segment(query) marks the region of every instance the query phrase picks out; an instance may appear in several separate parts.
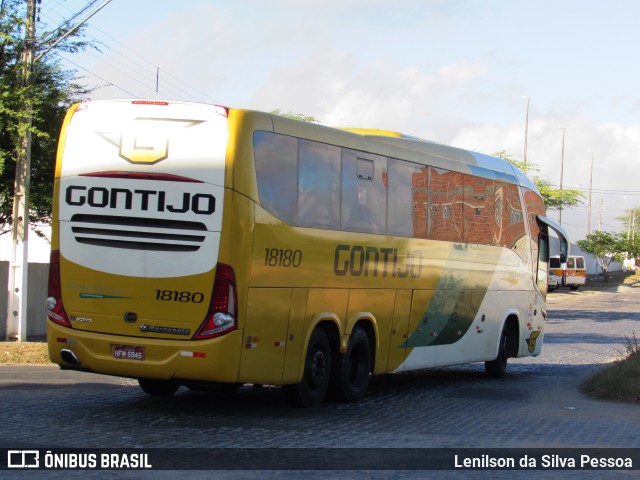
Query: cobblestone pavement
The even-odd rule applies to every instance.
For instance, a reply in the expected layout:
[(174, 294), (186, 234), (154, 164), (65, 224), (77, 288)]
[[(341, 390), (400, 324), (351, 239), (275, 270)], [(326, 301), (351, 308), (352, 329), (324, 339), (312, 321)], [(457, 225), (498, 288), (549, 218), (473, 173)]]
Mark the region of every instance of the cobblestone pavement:
[[(537, 448), (640, 447), (640, 406), (592, 400), (579, 392), (579, 385), (595, 370), (622, 355), (626, 339), (640, 332), (640, 286), (623, 286), (615, 292), (561, 292), (551, 295), (544, 347), (541, 357), (510, 360), (509, 373), (505, 379), (487, 379), (482, 364), (374, 377), (367, 398), (356, 404), (327, 403), (316, 409), (307, 410), (288, 407), (278, 387), (244, 388), (234, 398), (182, 389), (172, 398), (152, 398), (142, 393), (135, 382), (43, 366), (0, 366), (0, 400), (7, 433), (0, 440), (0, 448), (206, 447), (307, 448), (365, 447), (372, 448)], [(400, 478), (529, 478), (536, 473), (523, 471), (425, 472), (216, 472), (153, 472), (146, 472), (150, 478), (174, 478), (178, 475), (190, 478)], [(545, 471), (535, 474), (539, 478), (640, 478), (640, 472)], [(142, 472), (43, 472), (42, 478), (65, 478), (81, 473), (84, 478), (139, 478)], [(3, 477), (23, 478), (19, 471)]]

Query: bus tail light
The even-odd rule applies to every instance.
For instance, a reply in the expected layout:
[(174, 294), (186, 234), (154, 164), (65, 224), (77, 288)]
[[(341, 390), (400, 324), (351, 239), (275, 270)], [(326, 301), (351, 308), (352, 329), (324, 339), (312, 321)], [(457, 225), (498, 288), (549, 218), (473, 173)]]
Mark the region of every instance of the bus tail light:
[(224, 334), (237, 328), (237, 296), (235, 274), (231, 267), (221, 263), (217, 264), (212, 296), (208, 313), (202, 325), (194, 337), (195, 340), (199, 340), (216, 337)]
[(50, 261), (48, 285), (48, 296), (46, 300), (48, 317), (51, 320), (59, 324), (67, 327), (71, 327), (71, 324), (68, 319), (62, 303), (61, 293), (60, 270), (60, 254), (59, 250), (52, 250), (50, 256)]

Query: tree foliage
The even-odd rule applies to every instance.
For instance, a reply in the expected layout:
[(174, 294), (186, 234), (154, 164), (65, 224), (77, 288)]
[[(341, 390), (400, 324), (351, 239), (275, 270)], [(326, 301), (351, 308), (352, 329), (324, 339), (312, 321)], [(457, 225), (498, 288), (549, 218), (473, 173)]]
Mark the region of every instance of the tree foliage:
[[(72, 104), (84, 98), (88, 91), (74, 80), (74, 72), (62, 69), (59, 58), (50, 54), (60, 50), (72, 52), (85, 47), (87, 43), (80, 40), (77, 33), (62, 42), (50, 53), (44, 56), (34, 65), (30, 85), (24, 86), (21, 77), (22, 66), (21, 55), (25, 45), (24, 39), (26, 2), (22, 0), (0, 0), (0, 234), (10, 231), (13, 220), (12, 215), (16, 162), (21, 156), (21, 140), (26, 132), (28, 111), (26, 107), (30, 102), (32, 119), (31, 185), (29, 193), (30, 219), (32, 223), (50, 222), (56, 145), (61, 125), (67, 110)], [(36, 46), (36, 55), (42, 47), (45, 43)], [(46, 36), (55, 38), (58, 33)]]
[(640, 207), (634, 207), (629, 209), (625, 215), (620, 216), (616, 217), (624, 226), (625, 229), (629, 232), (633, 232), (634, 234), (639, 231), (638, 227), (640, 224)]
[(319, 120), (312, 116), (305, 115), (300, 113), (295, 113), (291, 112), (285, 113), (280, 109), (277, 109), (270, 112), (271, 114), (278, 115), (289, 118), (306, 122), (317, 123), (321, 123)]
[(553, 187), (548, 179), (540, 177), (534, 177), (533, 181), (544, 200), (545, 205), (548, 210), (555, 210), (564, 209), (580, 205), (585, 195), (580, 191), (575, 189), (567, 189), (565, 188), (561, 190)]
[(612, 262), (623, 262), (632, 244), (624, 236), (615, 233), (603, 231), (597, 231), (587, 235), (586, 240), (577, 240), (577, 245), (584, 251), (590, 253), (597, 259), (598, 263), (602, 269), (605, 279), (607, 279), (609, 266)]
[[(550, 180), (546, 178), (538, 176), (531, 176), (532, 180), (534, 184), (538, 189), (544, 201), (547, 210), (557, 210), (577, 206), (581, 204), (584, 197), (583, 193), (577, 189), (565, 188), (561, 190), (552, 186)], [(524, 162), (511, 158), (506, 149), (493, 154), (493, 156), (506, 160), (521, 170), (525, 173), (539, 171), (539, 166), (529, 163), (525, 169)]]
[[(626, 243), (625, 248), (628, 254), (629, 258), (640, 259), (640, 238), (635, 237), (626, 239)], [(638, 265), (638, 263), (635, 264)]]

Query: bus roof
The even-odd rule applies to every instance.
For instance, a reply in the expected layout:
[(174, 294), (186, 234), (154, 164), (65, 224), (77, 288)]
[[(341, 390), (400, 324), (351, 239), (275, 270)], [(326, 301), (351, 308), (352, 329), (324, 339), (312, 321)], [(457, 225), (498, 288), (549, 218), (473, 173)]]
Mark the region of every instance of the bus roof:
[(518, 183), (538, 193), (538, 190), (530, 179), (516, 167), (507, 161), (502, 159), (480, 153), (467, 150), (409, 136), (395, 137), (383, 135), (366, 135), (367, 139), (374, 142), (382, 143), (409, 150), (419, 153), (442, 158), (469, 165), (473, 173), (483, 176), (480, 172), (474, 172), (475, 167), (492, 171), (510, 176), (514, 176), (518, 179)]
[(421, 154), (439, 157), (451, 161), (459, 162), (470, 166), (473, 173), (483, 177), (488, 176), (477, 171), (475, 167), (488, 170), (511, 177), (515, 176), (519, 184), (539, 194), (538, 189), (526, 175), (508, 161), (480, 153), (442, 144), (411, 135), (393, 131), (367, 128), (340, 127), (341, 130), (360, 135), (370, 141), (412, 151)]

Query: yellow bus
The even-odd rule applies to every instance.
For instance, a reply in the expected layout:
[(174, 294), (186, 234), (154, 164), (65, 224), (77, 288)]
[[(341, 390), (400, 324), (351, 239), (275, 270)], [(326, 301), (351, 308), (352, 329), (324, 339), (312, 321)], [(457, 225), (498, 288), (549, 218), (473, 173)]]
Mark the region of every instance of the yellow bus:
[(50, 360), (64, 368), (135, 378), (147, 394), (171, 395), (181, 386), (197, 389), (218, 385), (281, 384), (287, 398), (297, 405), (316, 406), (326, 397), (355, 402), (364, 396), (371, 375), (483, 361), (490, 376), (504, 376), (508, 358), (540, 354), (544, 335), (550, 227), (557, 232), (566, 253), (566, 232), (546, 216), (543, 202), (533, 183), (509, 163), (484, 155), (380, 130), (336, 129), (261, 112), (190, 103), (124, 100), (87, 102), (72, 106), (63, 124), (56, 165), (48, 307), (48, 341)]

